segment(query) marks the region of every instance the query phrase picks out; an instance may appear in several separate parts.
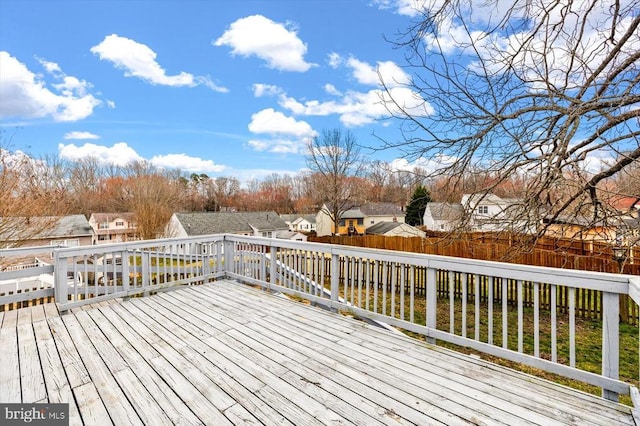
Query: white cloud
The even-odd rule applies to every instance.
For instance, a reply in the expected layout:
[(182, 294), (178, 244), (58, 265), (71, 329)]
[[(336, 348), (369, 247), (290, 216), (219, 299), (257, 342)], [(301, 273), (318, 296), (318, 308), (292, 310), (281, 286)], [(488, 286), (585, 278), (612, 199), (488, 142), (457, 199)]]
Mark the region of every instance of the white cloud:
[(288, 25), (275, 22), (261, 15), (252, 15), (233, 22), (229, 27), (213, 44), (217, 46), (227, 46), (231, 48), (231, 54), (246, 57), (255, 56), (265, 61), (269, 68), (286, 71), (304, 72), (317, 65), (305, 61), (304, 56), (307, 51), (307, 45), (300, 40), (295, 29)]
[(274, 138), (261, 140), (254, 139), (249, 141), (248, 144), (254, 151), (267, 151), (272, 153), (285, 154), (296, 154), (302, 152), (306, 147), (306, 140), (300, 139), (295, 139)]
[(328, 58), (327, 60), (330, 67), (336, 69), (343, 63), (343, 61), (342, 56), (335, 52), (332, 52), (328, 54)]
[(326, 93), (327, 93), (334, 96), (339, 96), (342, 94), (334, 85), (330, 84), (325, 84), (324, 88)]
[(389, 163), (391, 169), (395, 172), (403, 171), (407, 172), (411, 172), (418, 168), (425, 170), (428, 174), (444, 167), (451, 165), (457, 161), (456, 157), (444, 155), (440, 155), (430, 158), (420, 157), (411, 162), (405, 158), (398, 158), (393, 160)]
[(142, 157), (131, 147), (125, 142), (119, 142), (111, 146), (99, 145), (91, 143), (86, 143), (82, 146), (73, 144), (58, 144), (59, 157), (72, 161), (76, 161), (88, 158), (96, 159), (100, 164), (124, 167), (135, 162), (146, 161), (159, 168), (170, 169), (177, 169), (190, 172), (207, 172), (211, 173), (220, 172), (226, 170), (225, 166), (217, 164), (210, 160), (206, 160), (196, 157), (191, 157), (185, 154), (178, 154), (156, 155), (150, 159), (146, 159)]
[(282, 113), (274, 110), (272, 108), (268, 108), (252, 115), (252, 120), (248, 127), (251, 132), (257, 134), (262, 134), (285, 135), (302, 138), (303, 137), (312, 137), (317, 135), (317, 131), (316, 133), (306, 121), (298, 121), (294, 118), (286, 116)]
[(154, 156), (150, 161), (150, 163), (159, 168), (172, 169), (177, 169), (189, 172), (206, 172), (213, 173), (225, 171), (225, 166), (216, 164), (211, 160), (204, 160), (200, 158), (189, 156), (185, 154), (170, 154)]
[(259, 97), (279, 95), (283, 92), (281, 88), (277, 86), (265, 84), (257, 83), (252, 85), (252, 89), (255, 97), (259, 98)]
[(373, 0), (372, 4), (382, 9), (394, 9), (397, 14), (413, 17), (418, 15), (422, 9), (424, 9), (426, 4), (442, 4), (444, 0)]
[(425, 116), (434, 114), (434, 108), (418, 94), (405, 87), (390, 88), (389, 93), (382, 90), (376, 89), (366, 92), (349, 91), (339, 99), (325, 102), (321, 102), (314, 100), (302, 103), (293, 98), (285, 96), (280, 96), (280, 105), (284, 108), (289, 110), (296, 115), (309, 116), (325, 116), (333, 114), (338, 114), (342, 123), (349, 127), (361, 126), (389, 116), (389, 110), (397, 112), (400, 107), (416, 116)]
[(83, 131), (73, 131), (65, 134), (64, 137), (65, 140), (93, 140), (101, 138), (99, 136), (89, 132)]
[(347, 64), (353, 71), (353, 75), (359, 83), (375, 86), (379, 86), (382, 82), (387, 87), (397, 87), (407, 85), (410, 81), (409, 77), (398, 65), (391, 61), (378, 62), (376, 67), (352, 57), (347, 60)]
[(74, 161), (80, 160), (86, 158), (94, 158), (102, 164), (120, 166), (125, 166), (137, 161), (143, 161), (143, 158), (139, 156), (133, 148), (129, 147), (127, 143), (123, 142), (119, 142), (110, 147), (102, 145), (98, 145), (91, 143), (86, 143), (81, 146), (73, 144), (66, 145), (62, 143), (58, 145), (58, 149), (60, 157), (66, 159)]
[(17, 117), (30, 119), (35, 118), (51, 117), (55, 121), (64, 121), (69, 122), (81, 120), (91, 115), (95, 107), (101, 104), (101, 101), (88, 92), (91, 87), (90, 83), (75, 77), (65, 75), (57, 64), (43, 60), (39, 60), (46, 70), (54, 73), (53, 78), (57, 82), (49, 88), (43, 76), (35, 74), (16, 58), (5, 51), (0, 51), (0, 103), (0, 118), (11, 117)]
[(176, 75), (168, 75), (156, 60), (157, 54), (148, 46), (131, 39), (114, 34), (105, 37), (103, 41), (89, 50), (103, 60), (111, 61), (116, 68), (124, 70), (127, 77), (138, 77), (152, 84), (176, 87), (186, 86), (191, 87), (202, 85), (219, 92), (225, 92), (229, 90), (216, 85), (207, 77), (195, 76), (186, 72), (181, 72)]
[(283, 154), (295, 154), (301, 152), (306, 146), (306, 142), (319, 134), (305, 121), (300, 121), (269, 108), (258, 112), (252, 115), (252, 120), (248, 127), (251, 132), (255, 134), (269, 135), (267, 139), (253, 139), (248, 142), (248, 146), (257, 151), (265, 151)]

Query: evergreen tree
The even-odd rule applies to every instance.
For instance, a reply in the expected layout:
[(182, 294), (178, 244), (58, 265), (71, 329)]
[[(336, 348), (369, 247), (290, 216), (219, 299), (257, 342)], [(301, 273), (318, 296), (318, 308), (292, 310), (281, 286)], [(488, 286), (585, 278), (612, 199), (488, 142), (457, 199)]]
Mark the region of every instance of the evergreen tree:
[(415, 190), (409, 203), (406, 208), (405, 223), (412, 225), (421, 225), (423, 221), (423, 218), (427, 203), (431, 201), (430, 193), (423, 185), (419, 185)]

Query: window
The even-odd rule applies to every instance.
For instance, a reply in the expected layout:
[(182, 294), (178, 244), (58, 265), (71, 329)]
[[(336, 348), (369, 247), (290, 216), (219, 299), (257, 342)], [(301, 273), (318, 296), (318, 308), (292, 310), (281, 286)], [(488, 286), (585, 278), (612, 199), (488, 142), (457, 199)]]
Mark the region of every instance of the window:
[(270, 232), (262, 232), (262, 236), (264, 237), (271, 238), (272, 236), (272, 232), (268, 231)]
[(124, 227), (124, 222), (122, 221), (117, 221), (115, 224), (116, 227)]
[(107, 222), (103, 222), (98, 225), (98, 229), (109, 229), (109, 223)]
[(373, 219), (371, 219), (370, 222), (370, 224), (374, 224), (375, 223)]
[(444, 224), (440, 224), (440, 229), (443, 230), (444, 230)]
[(339, 223), (339, 226), (345, 226), (346, 222), (345, 223), (345, 219), (341, 219)]
[(357, 223), (358, 225), (362, 225), (364, 224), (364, 220), (363, 218), (359, 218), (358, 220), (357, 218)]
[(479, 214), (488, 214), (488, 206), (484, 205), (486, 206), (479, 206), (478, 209), (477, 208)]
[(104, 241), (108, 240), (108, 236), (106, 235), (99, 235), (98, 237), (98, 241)]

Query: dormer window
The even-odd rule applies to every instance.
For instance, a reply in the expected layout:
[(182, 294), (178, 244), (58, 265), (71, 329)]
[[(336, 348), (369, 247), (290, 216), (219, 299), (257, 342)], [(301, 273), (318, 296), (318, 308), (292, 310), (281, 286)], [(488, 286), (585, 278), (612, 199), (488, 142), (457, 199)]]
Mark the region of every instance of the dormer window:
[(107, 222), (103, 222), (98, 225), (98, 229), (109, 229), (109, 223)]
[(486, 206), (479, 206), (477, 209), (478, 214), (488, 214), (488, 206), (484, 205)]

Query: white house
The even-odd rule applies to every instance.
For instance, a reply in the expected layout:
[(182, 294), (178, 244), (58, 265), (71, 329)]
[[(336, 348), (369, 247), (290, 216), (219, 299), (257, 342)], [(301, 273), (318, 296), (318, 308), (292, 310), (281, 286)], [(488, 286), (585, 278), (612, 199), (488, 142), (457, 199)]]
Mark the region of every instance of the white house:
[(89, 224), (93, 230), (94, 236), (94, 244), (116, 243), (137, 240), (136, 231), (137, 225), (133, 213), (92, 213), (89, 219)]
[(303, 215), (293, 214), (281, 214), (280, 217), (286, 222), (289, 227), (290, 231), (306, 233), (312, 232), (316, 232), (316, 215), (310, 214)]
[(497, 232), (510, 230), (517, 232), (535, 232), (535, 228), (534, 224), (522, 219), (525, 215), (523, 200), (502, 198), (490, 193), (463, 194), (461, 201), (471, 231), (480, 232)]
[(369, 235), (397, 236), (406, 237), (419, 237), (423, 238), (426, 236), (425, 232), (415, 227), (405, 223), (397, 222), (379, 222), (371, 226), (366, 229), (366, 234)]
[(452, 231), (458, 226), (460, 225), (464, 212), (462, 204), (456, 203), (451, 203), (429, 202), (426, 206), (423, 221), (424, 225), (427, 230), (446, 232)]

